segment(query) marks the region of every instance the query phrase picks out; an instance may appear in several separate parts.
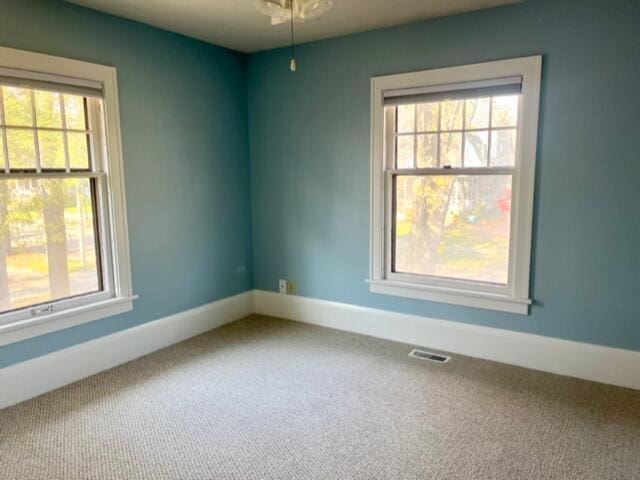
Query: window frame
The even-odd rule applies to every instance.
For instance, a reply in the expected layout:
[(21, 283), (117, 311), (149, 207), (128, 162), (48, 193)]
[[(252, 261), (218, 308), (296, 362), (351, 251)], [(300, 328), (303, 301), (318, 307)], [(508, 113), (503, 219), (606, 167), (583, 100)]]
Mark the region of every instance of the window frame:
[[(527, 315), (532, 302), (529, 295), (534, 186), (542, 56), (533, 56), (408, 73), (375, 77), (371, 78), (370, 237), (370, 268), (368, 281), (370, 292), (453, 304)], [(389, 90), (416, 89), (427, 87), (444, 87), (463, 83), (499, 79), (514, 76), (522, 78), (515, 165), (511, 174), (513, 178), (508, 277), (507, 286), (482, 282), (391, 272), (392, 188), (385, 164), (384, 145), (384, 92)], [(438, 168), (423, 169), (439, 173), (463, 175), (472, 172), (472, 168)], [(496, 174), (505, 168), (495, 168)]]
[[(102, 266), (103, 290), (43, 303), (0, 314), (0, 346), (132, 310), (135, 297), (132, 288), (121, 141), (117, 85), (117, 73), (115, 68), (71, 59), (0, 47), (0, 68), (25, 71), (25, 79), (46, 81), (50, 77), (71, 86), (95, 85), (100, 84), (102, 91), (101, 113), (98, 102), (88, 110), (89, 127), (92, 131), (91, 153), (94, 166), (87, 171), (20, 173), (7, 174), (4, 178), (71, 177), (93, 178), (95, 183), (100, 185), (96, 190), (96, 207), (98, 215), (98, 241), (101, 247), (99, 253)], [(103, 117), (100, 123), (98, 114)]]

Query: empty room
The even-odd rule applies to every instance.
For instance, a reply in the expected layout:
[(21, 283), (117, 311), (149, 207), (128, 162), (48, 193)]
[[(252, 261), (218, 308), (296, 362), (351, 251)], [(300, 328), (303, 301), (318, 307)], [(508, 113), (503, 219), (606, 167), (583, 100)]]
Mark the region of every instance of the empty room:
[(385, 480), (640, 480), (640, 66), (640, 0), (0, 0), (0, 480), (241, 480), (250, 479)]

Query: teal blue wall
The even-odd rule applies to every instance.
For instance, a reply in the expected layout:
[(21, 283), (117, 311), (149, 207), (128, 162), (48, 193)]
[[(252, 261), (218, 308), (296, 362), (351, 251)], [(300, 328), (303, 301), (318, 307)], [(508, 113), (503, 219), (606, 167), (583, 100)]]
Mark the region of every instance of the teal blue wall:
[[(117, 66), (130, 242), (134, 292), (140, 295), (131, 313), (98, 321), (0, 348), (0, 368), (4, 366), (238, 293), (252, 288), (252, 274), (246, 84), (246, 57), (241, 54), (139, 24), (52, 0), (0, 0), (0, 45)], [(237, 273), (238, 265), (246, 265), (247, 273)]]
[[(250, 55), (248, 64), (255, 287), (264, 290), (276, 290), (279, 277), (294, 280), (300, 295), (599, 344), (640, 350), (640, 165), (640, 104), (637, 93), (640, 82), (640, 2), (633, 0), (531, 0), (526, 3), (307, 44), (297, 48), (298, 73), (289, 73), (287, 48)], [(364, 280), (368, 275), (369, 215), (369, 80), (373, 76), (494, 60), (542, 53), (544, 57), (537, 168), (531, 292), (535, 302), (529, 317), (371, 294)]]
[[(140, 296), (132, 312), (0, 348), (0, 368), (18, 362), (253, 288), (276, 290), (279, 277), (295, 280), (300, 295), (594, 343), (640, 350), (640, 308), (635, 296), (640, 283), (640, 106), (636, 93), (640, 80), (640, 3), (635, 0), (530, 0), (526, 3), (302, 45), (298, 48), (299, 70), (294, 76), (288, 70), (288, 50), (280, 49), (248, 56), (244, 55), (135, 23), (52, 0), (0, 0), (0, 45), (114, 65), (118, 68), (122, 129), (134, 289)], [(527, 317), (370, 294), (364, 281), (368, 274), (369, 166), (369, 79), (373, 76), (513, 57), (544, 54), (533, 246), (532, 293), (536, 303)], [(238, 273), (237, 266), (246, 265), (247, 274)]]

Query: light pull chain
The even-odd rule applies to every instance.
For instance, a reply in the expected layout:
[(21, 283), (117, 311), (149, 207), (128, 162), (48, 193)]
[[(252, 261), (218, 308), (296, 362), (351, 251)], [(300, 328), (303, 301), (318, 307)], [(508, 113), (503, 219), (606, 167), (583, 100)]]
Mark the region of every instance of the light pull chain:
[(294, 1), (296, 0), (291, 0), (290, 6), (291, 18), (291, 51), (290, 70), (295, 73), (296, 70), (296, 65), (294, 45)]

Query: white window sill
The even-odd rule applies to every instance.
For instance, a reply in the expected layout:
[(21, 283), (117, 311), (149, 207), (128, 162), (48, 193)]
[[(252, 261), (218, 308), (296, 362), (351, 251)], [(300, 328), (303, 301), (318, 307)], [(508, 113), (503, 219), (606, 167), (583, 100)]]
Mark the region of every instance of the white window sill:
[(370, 292), (379, 294), (383, 294), (430, 301), (452, 304), (524, 315), (528, 315), (531, 300), (480, 292), (475, 292), (410, 283), (387, 280), (368, 280)]
[(0, 346), (6, 345), (89, 322), (127, 312), (133, 310), (133, 301), (139, 297), (136, 296), (114, 298), (51, 313), (40, 315), (0, 326)]

